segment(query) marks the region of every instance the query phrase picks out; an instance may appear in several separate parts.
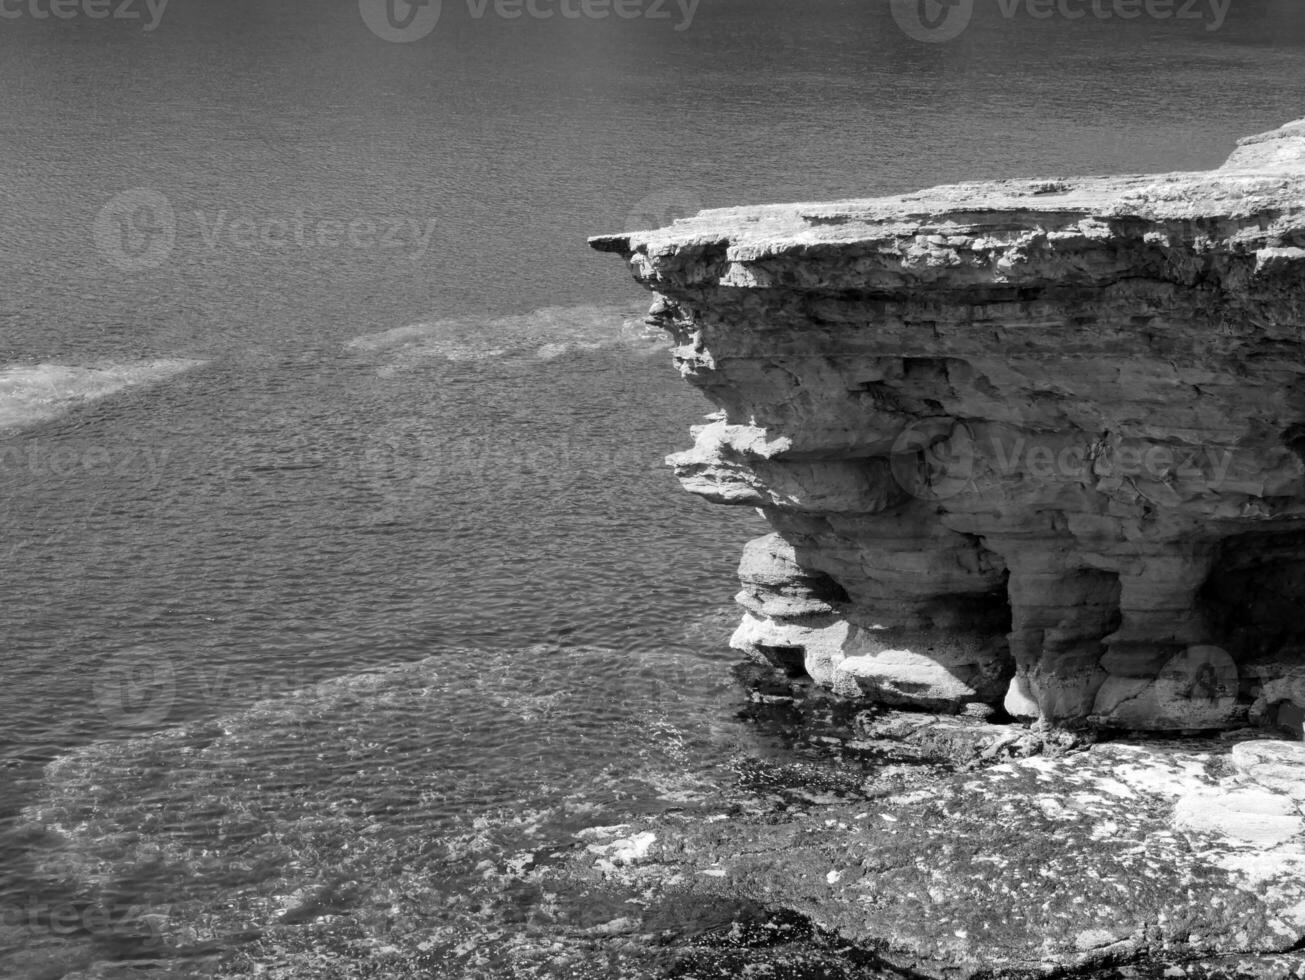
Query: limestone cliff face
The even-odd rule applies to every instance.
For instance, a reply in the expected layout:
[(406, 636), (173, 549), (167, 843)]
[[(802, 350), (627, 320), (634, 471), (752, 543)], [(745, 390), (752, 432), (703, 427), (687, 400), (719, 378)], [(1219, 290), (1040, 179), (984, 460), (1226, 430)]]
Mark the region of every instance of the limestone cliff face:
[(776, 531), (748, 545), (740, 569), (744, 615), (733, 645), (841, 691), (897, 705), (982, 712), (1000, 705), (1016, 717), (1137, 729), (1211, 729), (1253, 722), (1298, 724), (1305, 697), (1305, 128), (1305, 120), (1243, 142), (1224, 167), (1210, 173), (965, 184), (883, 199), (707, 211), (661, 230), (595, 238), (592, 247), (620, 254), (656, 297), (651, 317), (676, 337), (679, 370), (721, 409), (671, 461), (686, 488), (713, 501), (758, 507)]

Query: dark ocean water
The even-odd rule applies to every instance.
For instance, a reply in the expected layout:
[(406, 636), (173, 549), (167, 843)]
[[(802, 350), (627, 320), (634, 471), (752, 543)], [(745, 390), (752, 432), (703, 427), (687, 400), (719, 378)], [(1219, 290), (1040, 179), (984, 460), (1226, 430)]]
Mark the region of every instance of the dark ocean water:
[[(866, 196), (965, 178), (1210, 168), (1224, 160), (1236, 138), (1305, 115), (1305, 24), (1295, 0), (1175, 3), (1174, 17), (1102, 18), (1075, 0), (1041, 20), (1013, 0), (979, 0), (969, 28), (942, 44), (909, 38), (884, 0), (703, 0), (693, 8), (644, 2), (632, 19), (561, 16), (503, 16), (465, 0), (444, 0), (432, 31), (405, 44), (384, 39), (372, 3), (171, 0), (155, 21), (143, 1), (100, 20), (93, 0), (58, 19), (41, 0), (0, 21), (0, 509), (0, 977), (59, 977), (90, 962), (137, 957), (140, 923), (175, 947), (226, 949), (328, 880), (353, 882), (336, 909), (372, 942), (379, 933), (360, 912), (409, 872), (438, 883), (454, 914), (415, 900), (393, 943), (504, 946), (502, 917), (465, 913), (479, 882), (410, 842), (471, 840), (506, 861), (521, 841), (494, 838), (511, 814), (544, 813), (529, 833), (558, 836), (662, 806), (714, 805), (739, 758), (781, 750), (735, 717), (744, 696), (730, 677), (733, 570), (743, 541), (765, 530), (752, 512), (710, 508), (682, 493), (661, 463), (709, 406), (675, 376), (663, 343), (640, 326), (647, 300), (613, 259), (587, 251), (586, 235), (661, 224), (705, 206)], [(496, 975), (493, 968), (449, 959), (440, 976)], [(329, 948), (326, 929), (303, 939), (308, 950)], [(52, 925), (51, 910), (74, 910), (69, 929)], [(87, 908), (114, 924), (86, 925)]]

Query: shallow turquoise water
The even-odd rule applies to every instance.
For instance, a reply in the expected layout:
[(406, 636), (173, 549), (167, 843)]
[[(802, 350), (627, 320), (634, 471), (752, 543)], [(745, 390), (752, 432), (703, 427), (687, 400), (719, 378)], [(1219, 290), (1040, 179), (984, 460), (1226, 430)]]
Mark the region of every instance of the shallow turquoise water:
[[(645, 299), (611, 257), (588, 252), (585, 235), (663, 222), (701, 206), (862, 196), (969, 177), (1200, 168), (1219, 164), (1236, 138), (1300, 116), (1305, 28), (1291, 0), (1240, 0), (1217, 31), (1206, 21), (1039, 20), (980, 3), (972, 27), (949, 44), (918, 44), (898, 30), (884, 2), (704, 0), (687, 30), (651, 20), (479, 19), (446, 2), (437, 30), (415, 44), (386, 44), (363, 26), (356, 5), (173, 2), (154, 31), (121, 21), (6, 19), (0, 32), (3, 293), (0, 297), (0, 643), (0, 962), (16, 975), (57, 976), (89, 957), (134, 955), (162, 936), (168, 949), (222, 947), (300, 907), (307, 949), (328, 950), (332, 933), (303, 910), (310, 892), (366, 940), (509, 950), (510, 903), (471, 872), (651, 807), (717, 808), (738, 795), (735, 760), (786, 751), (735, 716), (744, 696), (728, 673), (734, 565), (743, 542), (763, 530), (754, 513), (709, 507), (683, 494), (661, 463), (709, 406), (674, 375), (663, 343), (640, 328)], [(96, 244), (95, 222), (120, 192), (143, 190), (168, 200), (176, 237), (158, 265), (127, 272)], [(399, 247), (319, 234), (332, 220), (401, 228)], [(411, 872), (435, 891), (389, 895)]]

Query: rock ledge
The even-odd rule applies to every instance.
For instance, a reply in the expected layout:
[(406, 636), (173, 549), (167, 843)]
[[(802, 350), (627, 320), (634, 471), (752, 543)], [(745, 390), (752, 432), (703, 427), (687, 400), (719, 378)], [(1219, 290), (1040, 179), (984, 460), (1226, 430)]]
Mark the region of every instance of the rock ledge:
[(1222, 168), (1209, 173), (973, 183), (882, 199), (707, 211), (659, 230), (594, 238), (592, 247), (621, 255), (656, 297), (651, 318), (674, 335), (679, 370), (721, 408), (696, 434), (695, 448), (670, 458), (686, 488), (712, 501), (758, 507), (775, 532), (748, 545), (741, 568), (743, 620), (732, 642), (754, 656), (855, 697), (930, 711), (961, 711), (969, 704), (1059, 726), (1164, 731), (1230, 729), (1251, 723), (1299, 729), (1305, 700), (1305, 509), (1305, 124), (1304, 120), (1243, 141)]

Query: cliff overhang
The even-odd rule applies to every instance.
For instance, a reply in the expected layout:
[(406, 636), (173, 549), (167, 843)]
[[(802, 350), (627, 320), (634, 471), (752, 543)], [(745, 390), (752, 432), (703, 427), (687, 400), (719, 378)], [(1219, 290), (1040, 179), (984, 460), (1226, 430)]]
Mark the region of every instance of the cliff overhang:
[(1221, 169), (1204, 173), (971, 183), (882, 199), (711, 210), (659, 230), (593, 238), (592, 247), (625, 257), (637, 280), (656, 294), (650, 319), (672, 333), (679, 371), (719, 407), (688, 450), (669, 459), (687, 489), (712, 501), (758, 508), (775, 532), (747, 545), (741, 567), (743, 620), (731, 642), (757, 658), (851, 696), (900, 707), (1008, 716), (1062, 726), (1150, 731), (1231, 729), (1250, 723), (1299, 729), (1305, 702), (1305, 207), (1304, 120), (1244, 141)]

